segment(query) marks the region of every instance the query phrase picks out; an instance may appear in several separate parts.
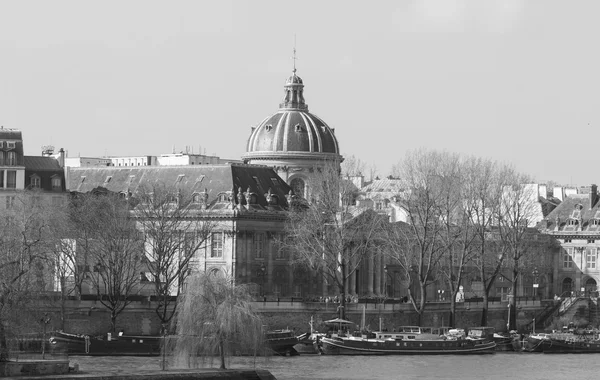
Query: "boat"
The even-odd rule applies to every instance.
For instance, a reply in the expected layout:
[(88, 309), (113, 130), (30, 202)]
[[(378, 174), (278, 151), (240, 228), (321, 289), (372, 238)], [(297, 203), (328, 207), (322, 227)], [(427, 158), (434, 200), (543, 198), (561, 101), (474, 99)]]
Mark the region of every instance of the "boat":
[(294, 347), (297, 353), (301, 355), (314, 354), (321, 354), (320, 343), (320, 339), (327, 335), (314, 330), (313, 322), (313, 318), (311, 315), (311, 319), (309, 323), (310, 328), (310, 332), (307, 332), (298, 336), (298, 343)]
[(537, 333), (533, 334), (530, 334), (523, 339), (522, 347), (522, 351), (527, 352), (544, 352), (542, 351), (544, 341), (549, 339), (550, 334), (544, 333)]
[[(50, 351), (54, 353), (65, 353), (71, 355), (126, 356), (124, 355), (149, 356), (155, 356), (160, 355), (162, 338), (161, 336), (128, 335), (107, 333), (105, 336), (98, 336), (68, 333), (61, 331), (51, 332), (49, 340), (50, 346)], [(298, 339), (294, 334), (293, 330), (274, 330), (265, 332), (265, 341), (269, 349), (276, 355), (297, 355), (294, 346), (298, 343)]]
[(455, 329), (412, 326), (404, 326), (393, 332), (383, 331), (364, 333), (344, 334), (321, 338), (322, 352), (327, 355), (403, 355), (416, 354), (420, 355), (443, 354), (475, 354), (494, 353), (496, 344), (493, 340), (493, 327), (487, 327), (469, 328), (467, 335), (463, 329)]
[(560, 334), (551, 334), (545, 339), (541, 340), (541, 349), (543, 353), (600, 353), (600, 338), (598, 330), (577, 330), (572, 333)]
[(299, 340), (292, 330), (286, 329), (280, 330), (273, 330), (265, 332), (265, 338), (267, 346), (271, 349), (274, 354), (278, 355), (287, 356), (296, 355), (299, 353), (295, 350), (294, 346), (298, 344)]
[(161, 343), (162, 337), (158, 336), (128, 335), (124, 335), (120, 333), (115, 335), (109, 333), (104, 336), (94, 336), (68, 333), (61, 331), (51, 332), (49, 340), (50, 344), (50, 351), (54, 353), (65, 353), (71, 355), (89, 355), (112, 356), (126, 355), (149, 356), (159, 355), (161, 351)]
[(496, 351), (521, 351), (520, 335), (515, 331), (511, 331), (508, 333), (493, 333), (493, 339), (496, 344)]

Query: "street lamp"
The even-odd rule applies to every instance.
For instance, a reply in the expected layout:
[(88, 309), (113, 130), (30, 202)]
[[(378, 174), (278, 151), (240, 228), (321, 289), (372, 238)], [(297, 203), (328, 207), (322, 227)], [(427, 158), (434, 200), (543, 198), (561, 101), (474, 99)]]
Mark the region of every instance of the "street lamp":
[(384, 294), (387, 299), (388, 293), (388, 284), (387, 280), (388, 274), (388, 267), (386, 263), (384, 266), (385, 279), (384, 277)]
[(539, 285), (538, 280), (539, 273), (536, 267), (533, 271), (532, 273), (533, 277), (533, 295), (534, 299), (535, 299)]
[(265, 291), (265, 286), (267, 269), (264, 263), (262, 263), (260, 268), (259, 271), (259, 276), (263, 277), (262, 278), (262, 282), (261, 291), (263, 297), (264, 297)]

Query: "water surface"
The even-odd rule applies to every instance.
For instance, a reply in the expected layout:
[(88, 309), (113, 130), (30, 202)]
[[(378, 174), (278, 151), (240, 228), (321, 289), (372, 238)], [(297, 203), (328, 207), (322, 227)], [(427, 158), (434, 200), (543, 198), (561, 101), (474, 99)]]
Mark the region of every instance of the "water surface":
[[(338, 356), (312, 355), (289, 357), (275, 357), (265, 358), (237, 357), (230, 359), (229, 368), (257, 368), (269, 370), (278, 380), (305, 379), (456, 379), (464, 380), (495, 379), (509, 380), (516, 379), (540, 380), (565, 379), (589, 379), (600, 378), (600, 354), (553, 354), (531, 353), (498, 353), (489, 355), (470, 355), (464, 356), (448, 355), (426, 356)], [(136, 371), (159, 370), (161, 365), (161, 358), (155, 357), (146, 358), (138, 357), (94, 357), (72, 356), (70, 361), (79, 363), (81, 372), (124, 372), (135, 373)], [(216, 360), (213, 365), (219, 366)]]

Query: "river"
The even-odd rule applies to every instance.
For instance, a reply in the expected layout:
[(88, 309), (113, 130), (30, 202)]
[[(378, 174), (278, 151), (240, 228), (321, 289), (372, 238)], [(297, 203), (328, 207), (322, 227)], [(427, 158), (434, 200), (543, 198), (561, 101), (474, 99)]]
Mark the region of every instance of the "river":
[[(256, 358), (256, 367), (269, 370), (278, 380), (305, 379), (452, 379), (468, 380), (483, 379), (490, 380), (499, 379), (506, 380), (511, 378), (533, 380), (570, 379), (587, 379), (598, 378), (598, 368), (594, 363), (600, 356), (595, 354), (553, 354), (531, 353), (506, 353), (502, 352), (489, 355), (480, 355), (458, 356), (450, 355), (428, 356), (337, 356), (315, 355), (284, 357)], [(133, 373), (137, 370), (160, 370), (161, 359), (156, 357), (97, 357), (71, 356), (70, 363), (78, 363), (81, 371), (113, 373), (121, 368), (126, 372)], [(229, 364), (229, 368), (253, 368), (255, 359), (249, 357), (233, 357)]]

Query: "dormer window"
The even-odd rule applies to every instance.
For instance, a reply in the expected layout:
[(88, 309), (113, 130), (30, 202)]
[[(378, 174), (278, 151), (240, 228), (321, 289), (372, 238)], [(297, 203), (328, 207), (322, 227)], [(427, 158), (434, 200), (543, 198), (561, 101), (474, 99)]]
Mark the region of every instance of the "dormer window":
[(272, 125), (270, 124), (266, 125), (265, 126), (265, 130), (269, 132), (270, 131), (272, 130)]
[(62, 183), (61, 178), (57, 177), (53, 177), (51, 181), (51, 184), (52, 190), (57, 191), (63, 190), (62, 189)]
[(574, 226), (577, 225), (577, 220), (573, 219), (569, 219), (571, 220), (568, 220), (567, 224), (570, 226)]
[(199, 193), (194, 193), (192, 197), (192, 202), (195, 203), (200, 203), (201, 197)]
[(592, 220), (592, 225), (596, 226), (600, 225), (600, 219), (596, 219)]
[(296, 124), (295, 127), (295, 131), (297, 132), (301, 132), (302, 130), (302, 128), (300, 124)]
[(16, 147), (16, 143), (14, 142), (6, 142), (6, 145), (8, 149), (14, 149)]
[(112, 177), (113, 176), (107, 176), (105, 179), (104, 183), (107, 184), (111, 181)]
[(179, 175), (178, 176), (176, 180), (176, 183), (181, 183), (185, 176), (186, 175), (181, 174)]
[(34, 175), (32, 176), (31, 177), (31, 188), (40, 188), (41, 186), (41, 179), (38, 175)]

